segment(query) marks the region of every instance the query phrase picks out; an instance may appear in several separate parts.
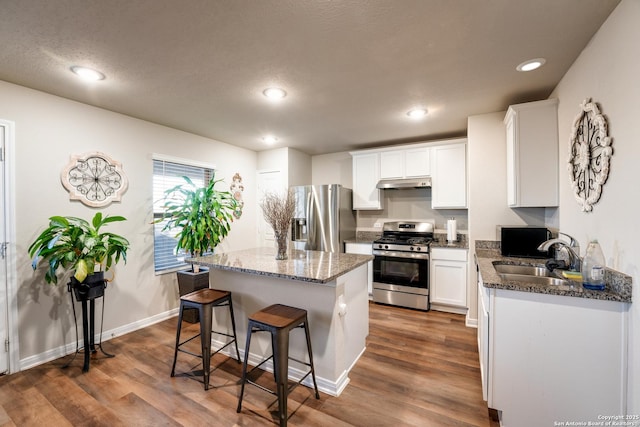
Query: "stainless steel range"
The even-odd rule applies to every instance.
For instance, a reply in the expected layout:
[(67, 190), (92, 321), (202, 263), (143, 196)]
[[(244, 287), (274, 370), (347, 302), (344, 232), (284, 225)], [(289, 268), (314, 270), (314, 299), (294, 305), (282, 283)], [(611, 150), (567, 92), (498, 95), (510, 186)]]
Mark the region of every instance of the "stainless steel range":
[(373, 266), (373, 298), (374, 302), (425, 310), (429, 310), (429, 246), (433, 238), (434, 223), (430, 222), (385, 222), (383, 228), (383, 234), (381, 238), (373, 242), (373, 253), (374, 257)]

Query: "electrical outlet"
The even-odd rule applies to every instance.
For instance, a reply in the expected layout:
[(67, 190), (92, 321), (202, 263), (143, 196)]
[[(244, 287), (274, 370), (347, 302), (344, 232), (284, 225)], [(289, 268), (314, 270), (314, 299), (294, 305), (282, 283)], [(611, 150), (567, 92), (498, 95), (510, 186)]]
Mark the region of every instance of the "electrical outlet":
[(374, 223), (374, 228), (382, 228), (382, 224), (378, 222)]

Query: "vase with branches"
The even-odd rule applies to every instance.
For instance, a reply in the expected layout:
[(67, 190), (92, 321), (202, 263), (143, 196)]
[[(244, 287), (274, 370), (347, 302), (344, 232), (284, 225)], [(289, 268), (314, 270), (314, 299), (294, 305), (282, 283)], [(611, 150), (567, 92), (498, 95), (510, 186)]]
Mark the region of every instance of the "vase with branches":
[(285, 195), (272, 192), (267, 192), (264, 196), (260, 203), (265, 221), (272, 227), (276, 239), (277, 249), (276, 260), (283, 260), (287, 259), (287, 246), (288, 234), (295, 211), (295, 199), (292, 191), (288, 190)]

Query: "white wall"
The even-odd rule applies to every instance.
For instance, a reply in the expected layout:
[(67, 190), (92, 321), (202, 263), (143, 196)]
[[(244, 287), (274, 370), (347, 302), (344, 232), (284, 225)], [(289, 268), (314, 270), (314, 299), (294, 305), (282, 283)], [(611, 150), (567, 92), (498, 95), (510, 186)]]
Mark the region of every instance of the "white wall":
[(339, 152), (322, 155), (317, 155), (312, 157), (312, 183), (315, 185), (339, 184), (346, 188), (353, 189), (352, 182), (352, 156), (347, 152)]
[(281, 171), (285, 187), (300, 185), (308, 185), (312, 183), (312, 163), (311, 156), (298, 150), (286, 147), (262, 151), (257, 154), (258, 158), (257, 169), (262, 170), (273, 171), (277, 170)]
[[(633, 277), (633, 302), (630, 308), (628, 402), (628, 414), (640, 414), (640, 294), (638, 288), (640, 281), (640, 229), (637, 225), (640, 203), (638, 188), (638, 163), (640, 159), (640, 145), (638, 141), (638, 118), (640, 114), (639, 94), (640, 58), (638, 54), (638, 42), (640, 38), (640, 0), (623, 0), (606, 21), (563, 78), (551, 96), (560, 99), (558, 117), (560, 144), (560, 205), (559, 220), (560, 228), (578, 238), (583, 249), (591, 238), (599, 239), (609, 266)], [(589, 96), (601, 106), (601, 111), (607, 118), (614, 151), (610, 166), (611, 170), (600, 200), (591, 213), (582, 212), (571, 191), (567, 169), (564, 165), (568, 158), (569, 137), (572, 123), (579, 111), (579, 104)]]
[(311, 156), (296, 149), (288, 148), (288, 180), (289, 186), (308, 185), (312, 184), (312, 165)]
[(477, 305), (476, 272), (474, 258), (476, 240), (500, 240), (495, 231), (498, 225), (544, 225), (544, 209), (539, 208), (517, 209), (510, 209), (507, 204), (506, 173), (506, 134), (503, 120), (506, 112), (492, 113), (468, 117), (468, 144), (469, 200), (469, 272), (469, 283), (468, 292), (469, 310), (467, 316), (470, 323), (477, 322)]
[(97, 210), (71, 201), (60, 180), (60, 171), (69, 163), (69, 155), (100, 151), (121, 162), (130, 185), (122, 200), (100, 210), (109, 215), (124, 215), (128, 221), (109, 225), (111, 230), (128, 238), (131, 243), (127, 264), (118, 264), (115, 281), (108, 287), (105, 302), (104, 330), (119, 328), (177, 308), (178, 295), (175, 274), (156, 276), (153, 269), (152, 190), (152, 152), (210, 163), (218, 167), (217, 177), (226, 180), (217, 187), (226, 190), (236, 172), (243, 176), (245, 207), (242, 219), (235, 221), (223, 248), (240, 249), (255, 241), (256, 207), (252, 202), (255, 198), (256, 153), (227, 144), (179, 131), (0, 81), (0, 118), (15, 121), (16, 163), (16, 233), (18, 301), (20, 360), (75, 342), (73, 320), (69, 298), (64, 280), (56, 288), (45, 283), (42, 269), (33, 273), (26, 248), (48, 224), (48, 217), (55, 215), (72, 215), (90, 219)]

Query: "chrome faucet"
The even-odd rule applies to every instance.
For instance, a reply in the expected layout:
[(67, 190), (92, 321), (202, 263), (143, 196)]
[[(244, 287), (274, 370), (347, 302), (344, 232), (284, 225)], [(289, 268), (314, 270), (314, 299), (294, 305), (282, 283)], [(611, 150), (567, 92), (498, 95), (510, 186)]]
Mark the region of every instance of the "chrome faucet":
[(563, 235), (569, 238), (569, 243), (561, 239), (557, 238), (548, 240), (539, 245), (538, 250), (541, 251), (548, 251), (551, 246), (556, 245), (560, 246), (560, 250), (557, 252), (565, 251), (567, 255), (570, 269), (574, 271), (581, 271), (581, 261), (579, 244), (576, 239), (569, 235), (568, 234), (559, 232), (558, 234)]

